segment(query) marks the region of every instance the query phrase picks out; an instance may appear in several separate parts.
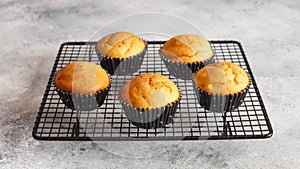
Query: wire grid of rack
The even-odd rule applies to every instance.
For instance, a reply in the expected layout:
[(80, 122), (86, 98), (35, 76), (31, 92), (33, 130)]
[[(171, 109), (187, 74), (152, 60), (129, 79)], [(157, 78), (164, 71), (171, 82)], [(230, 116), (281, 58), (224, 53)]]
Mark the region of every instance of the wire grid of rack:
[[(187, 140), (210, 139), (231, 139), (254, 138), (267, 138), (272, 136), (273, 132), (266, 110), (251, 70), (244, 52), (240, 43), (236, 41), (211, 41), (211, 45), (214, 51), (216, 61), (229, 61), (237, 64), (249, 73), (252, 79), (252, 84), (241, 106), (235, 110), (224, 114), (220, 113), (211, 112), (201, 108), (196, 98), (193, 88), (193, 84), (191, 80), (180, 80), (170, 75), (160, 57), (158, 51), (165, 41), (149, 41), (147, 51), (142, 65), (139, 71), (130, 76), (112, 76), (112, 82), (110, 91), (103, 105), (99, 108), (93, 111), (84, 111), (80, 112), (80, 118), (76, 115), (76, 111), (66, 108), (60, 99), (52, 83), (52, 81), (57, 71), (67, 64), (74, 61), (88, 61), (100, 64), (95, 51), (95, 42), (67, 42), (62, 44), (60, 48), (51, 73), (33, 129), (33, 138), (41, 140)], [(136, 127), (129, 122), (124, 114), (118, 97), (121, 87), (128, 81), (137, 75), (146, 72), (159, 73), (168, 77), (179, 86), (182, 93), (182, 99), (172, 122), (164, 127), (153, 129), (145, 129)]]

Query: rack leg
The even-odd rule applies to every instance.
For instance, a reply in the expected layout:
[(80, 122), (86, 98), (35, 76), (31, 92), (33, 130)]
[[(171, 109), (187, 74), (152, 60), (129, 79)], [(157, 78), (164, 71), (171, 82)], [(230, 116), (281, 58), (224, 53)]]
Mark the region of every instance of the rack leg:
[(80, 123), (78, 118), (76, 118), (76, 123), (74, 123), (72, 133), (72, 137), (78, 137), (80, 132)]
[(227, 112), (224, 112), (223, 115), (223, 131), (222, 135), (227, 136), (229, 131), (229, 135), (232, 135), (232, 132), (230, 127), (230, 123), (228, 122), (227, 122), (226, 118), (227, 120), (226, 116), (227, 118)]
[(227, 123), (226, 118), (227, 114), (225, 111), (223, 114), (223, 135), (227, 136)]

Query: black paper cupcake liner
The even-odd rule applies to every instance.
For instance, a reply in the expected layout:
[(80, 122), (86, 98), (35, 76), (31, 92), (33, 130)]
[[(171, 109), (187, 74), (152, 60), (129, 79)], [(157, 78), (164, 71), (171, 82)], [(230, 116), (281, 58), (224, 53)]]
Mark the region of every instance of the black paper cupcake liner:
[(241, 91), (237, 93), (233, 94), (226, 95), (216, 94), (211, 94), (205, 91), (198, 87), (194, 81), (193, 79), (194, 89), (197, 99), (200, 105), (207, 110), (209, 110), (215, 112), (228, 112), (232, 111), (237, 108), (242, 104), (245, 97), (249, 89), (251, 84), (251, 80), (248, 74), (249, 79), (249, 83), (247, 87)]
[(175, 62), (170, 60), (163, 55), (160, 48), (159, 53), (170, 74), (175, 77), (178, 78), (185, 80), (191, 80), (193, 76), (193, 73), (196, 73), (197, 71), (205, 66), (214, 62), (214, 53), (212, 57), (207, 59), (203, 61), (198, 62), (190, 63)]
[(99, 107), (103, 104), (111, 86), (110, 83), (108, 87), (95, 93), (96, 94), (87, 94), (81, 95), (83, 94), (77, 94), (69, 92), (62, 90), (57, 87), (56, 86), (54, 82), (54, 85), (62, 101), (65, 105), (67, 107), (73, 110), (84, 111), (91, 111), (98, 108)]
[(134, 125), (138, 127), (147, 129), (163, 127), (168, 124), (173, 120), (176, 111), (181, 99), (181, 92), (179, 98), (175, 101), (165, 106), (160, 108), (150, 109), (140, 109), (133, 106), (132, 106), (124, 101), (120, 97), (120, 101), (127, 119)]
[(99, 43), (96, 43), (95, 51), (96, 51), (98, 58), (100, 62), (101, 67), (102, 67), (107, 70), (109, 74), (114, 75), (130, 75), (138, 71), (138, 70), (141, 66), (144, 58), (145, 52), (146, 54), (148, 44), (147, 41), (146, 41), (142, 39), (144, 41), (145, 45), (145, 49), (141, 52), (138, 54), (131, 56), (127, 58), (113, 58), (106, 56), (99, 51), (97, 49), (97, 44)]

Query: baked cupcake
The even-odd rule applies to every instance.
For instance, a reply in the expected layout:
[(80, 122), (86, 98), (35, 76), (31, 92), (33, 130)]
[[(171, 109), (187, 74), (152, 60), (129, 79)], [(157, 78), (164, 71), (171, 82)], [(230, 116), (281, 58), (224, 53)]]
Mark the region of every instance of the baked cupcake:
[(102, 105), (109, 90), (110, 86), (110, 79), (106, 72), (100, 66), (90, 62), (86, 62), (80, 61), (82, 62), (73, 62), (65, 66), (55, 74), (54, 84), (59, 95), (64, 104), (69, 108), (76, 110), (93, 110)]
[(172, 38), (165, 43), (160, 50), (161, 57), (171, 75), (184, 80), (192, 79), (192, 73), (194, 73), (201, 68), (208, 64), (213, 62), (213, 52), (209, 42), (201, 36), (193, 34), (182, 34), (184, 35), (179, 35)]
[(115, 74), (120, 75), (129, 75), (137, 71), (140, 67), (143, 61), (144, 56), (147, 48), (147, 42), (138, 37), (131, 33), (127, 32), (117, 32), (108, 35), (102, 38), (96, 45), (96, 52), (100, 61), (101, 61), (101, 66), (108, 71), (111, 75)]
[(121, 89), (120, 96), (121, 103), (125, 114), (128, 120), (132, 122), (136, 126), (144, 128), (153, 128), (162, 127), (169, 123), (174, 115), (181, 98), (180, 92), (178, 88), (171, 80), (164, 76), (159, 74), (146, 73), (135, 77), (131, 80)]
[(217, 63), (210, 64), (201, 69), (195, 74), (194, 79), (195, 92), (200, 105), (204, 107), (205, 109), (214, 111), (218, 112), (231, 111), (238, 107), (242, 102), (248, 90), (251, 83), (251, 80), (246, 72), (239, 66), (233, 63), (229, 62), (215, 62)]

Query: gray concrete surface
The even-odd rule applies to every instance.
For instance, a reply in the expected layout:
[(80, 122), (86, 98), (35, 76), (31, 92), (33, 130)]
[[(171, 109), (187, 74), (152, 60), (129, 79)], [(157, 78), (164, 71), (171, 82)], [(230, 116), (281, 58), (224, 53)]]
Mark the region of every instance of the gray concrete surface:
[[(5, 0), (1, 0), (0, 5), (0, 127), (0, 168), (300, 168), (300, 124), (299, 104), (300, 40), (299, 32), (300, 24), (300, 1), (281, 0), (277, 1), (268, 0), (262, 1), (251, 0), (245, 1), (230, 0), (226, 1), (141, 1), (135, 0), (95, 1), (89, 0), (82, 2), (78, 0), (67, 1)], [(258, 84), (274, 129), (274, 136), (268, 139), (258, 140), (188, 141), (179, 143), (173, 142), (83, 142), (39, 141), (32, 138), (31, 133), (37, 111), (60, 43), (65, 41), (86, 40), (102, 26), (107, 23), (120, 17), (136, 13), (153, 11), (169, 13), (186, 19), (203, 31), (209, 39), (234, 39), (242, 42)], [(126, 155), (134, 152), (147, 154), (152, 157), (134, 158)], [(156, 153), (162, 149), (166, 150), (162, 153)]]

